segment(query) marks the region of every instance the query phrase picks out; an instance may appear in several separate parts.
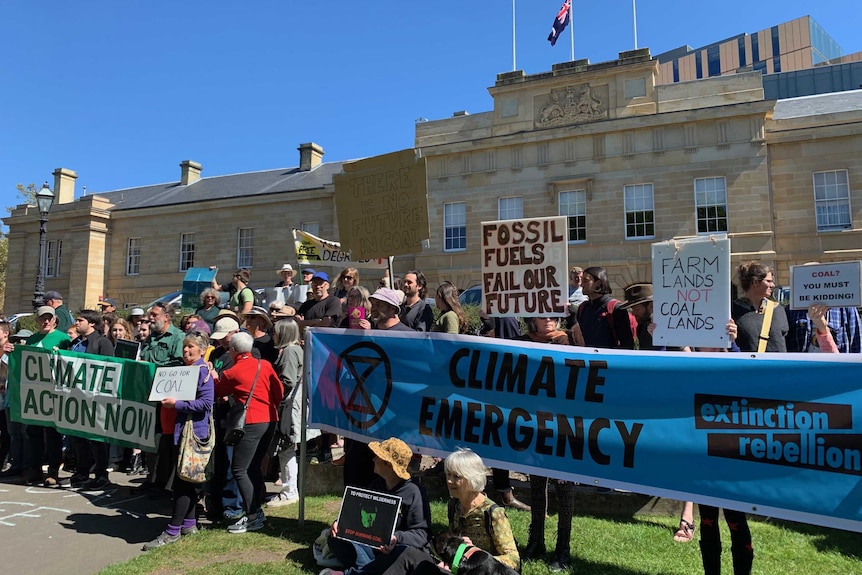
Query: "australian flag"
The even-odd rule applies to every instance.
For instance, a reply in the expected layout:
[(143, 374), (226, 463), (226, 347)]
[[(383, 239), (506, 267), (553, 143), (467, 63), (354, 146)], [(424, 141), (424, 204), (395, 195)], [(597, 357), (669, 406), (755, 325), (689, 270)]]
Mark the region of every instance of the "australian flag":
[(553, 47), (557, 40), (569, 24), (570, 20), (571, 5), (569, 1), (566, 1), (562, 6), (553, 23), (552, 30), (547, 39)]

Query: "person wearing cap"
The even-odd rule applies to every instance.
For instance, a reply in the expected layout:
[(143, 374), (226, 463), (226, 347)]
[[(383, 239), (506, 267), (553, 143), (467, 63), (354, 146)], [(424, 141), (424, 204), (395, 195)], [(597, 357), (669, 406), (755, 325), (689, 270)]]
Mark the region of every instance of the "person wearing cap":
[(409, 446), (401, 440), (393, 437), (382, 441), (372, 441), (367, 445), (373, 455), (374, 471), (377, 476), (370, 486), (370, 490), (387, 493), (401, 497), (401, 506), (395, 530), (388, 544), (373, 548), (337, 538), (338, 522), (333, 522), (328, 539), (329, 548), (346, 568), (343, 572), (324, 569), (320, 575), (377, 575), (387, 570), (406, 549), (410, 548), (421, 554), (430, 554), (431, 522), (431, 512), (427, 494), (424, 488), (413, 481), (407, 468), (413, 454)]
[(341, 314), (342, 308), (340, 300), (329, 294), (330, 283), (328, 275), (324, 272), (315, 272), (311, 279), (311, 293), (314, 299), (309, 298), (297, 311), (296, 317), (302, 327), (329, 327), (335, 325)]
[[(45, 487), (53, 487), (59, 484), (59, 469), (62, 462), (62, 437), (54, 427), (45, 427), (33, 424), (27, 424), (27, 436), (29, 440), (29, 447), (25, 455), (25, 465), (28, 469), (25, 477), (28, 483), (33, 484), (42, 482)], [(57, 329), (57, 319), (54, 308), (49, 305), (39, 307), (36, 311), (38, 331), (26, 340), (26, 345), (38, 347), (49, 350), (58, 349), (68, 349), (72, 341), (66, 332)], [(43, 483), (41, 465), (43, 453), (48, 461), (48, 470)]]
[[(231, 283), (221, 285), (217, 283), (215, 275), (212, 280), (212, 290), (228, 292), (230, 295), (228, 306), (237, 313), (243, 314), (248, 312), (254, 304), (254, 293), (249, 286), (251, 275), (250, 269), (245, 268), (240, 268), (234, 272)], [(215, 269), (217, 273), (217, 268), (210, 268)]]
[(128, 318), (128, 322), (132, 330), (130, 334), (133, 339), (137, 339), (139, 328), (145, 316), (145, 312), (142, 308), (138, 307), (133, 307), (130, 311)]
[[(242, 515), (243, 511), (239, 490), (231, 468), (232, 462), (233, 447), (225, 446), (223, 442), (229, 406), (226, 402), (216, 402), (213, 409), (216, 433), (216, 445), (214, 453), (214, 473), (210, 483), (210, 493), (215, 494), (211, 497), (207, 511), (211, 520), (218, 521), (225, 519), (235, 521)], [(209, 358), (211, 373), (216, 380), (235, 363), (229, 351), (230, 339), (240, 331), (238, 316), (225, 308), (215, 322), (211, 340), (216, 346)], [(260, 358), (258, 350), (252, 347), (252, 355), (258, 359)]]
[(313, 277), (317, 272), (314, 268), (307, 267), (302, 269), (301, 273), (302, 279), (303, 284), (307, 284), (310, 285)]
[(112, 298), (105, 298), (98, 302), (98, 306), (100, 307), (103, 314), (114, 313), (117, 311), (117, 307), (118, 305), (116, 300)]
[(259, 352), (261, 358), (274, 363), (278, 356), (278, 352), (270, 334), (273, 325), (268, 313), (262, 308), (255, 306), (245, 316), (245, 327), (254, 339), (254, 346)]
[(43, 300), (45, 305), (49, 305), (54, 308), (58, 323), (57, 327), (60, 331), (67, 332), (69, 328), (75, 326), (74, 318), (68, 309), (63, 303), (63, 299), (60, 293), (54, 290), (51, 290), (45, 293)]
[(390, 288), (382, 287), (376, 290), (369, 298), (371, 305), (371, 322), (367, 319), (358, 320), (360, 329), (371, 329), (372, 323), (374, 328), (380, 330), (414, 332), (411, 328), (402, 323), (399, 316), (400, 309), (400, 301), (396, 291)]
[(639, 347), (642, 350), (663, 350), (663, 347), (657, 348), (653, 346), (653, 339), (648, 327), (652, 321), (653, 313), (653, 287), (651, 283), (634, 283), (624, 288), (624, 292), (625, 302), (618, 307), (628, 310), (637, 320), (637, 332)]

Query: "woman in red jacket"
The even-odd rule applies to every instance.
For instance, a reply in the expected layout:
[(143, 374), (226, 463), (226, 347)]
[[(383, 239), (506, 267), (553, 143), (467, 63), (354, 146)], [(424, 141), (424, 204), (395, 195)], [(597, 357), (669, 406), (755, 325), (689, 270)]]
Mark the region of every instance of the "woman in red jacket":
[(223, 372), (216, 385), (216, 395), (226, 402), (231, 395), (236, 402), (248, 403), (244, 436), (234, 448), (232, 467), (243, 502), (244, 516), (227, 528), (230, 533), (242, 533), (262, 529), (265, 519), (264, 513), (261, 508), (266, 492), (264, 477), (261, 468), (261, 463), (272, 438), (278, 418), (278, 406), (284, 395), (284, 389), (280, 379), (268, 361), (255, 359), (251, 353), (254, 340), (250, 334), (241, 331), (231, 337), (228, 349), (235, 364)]

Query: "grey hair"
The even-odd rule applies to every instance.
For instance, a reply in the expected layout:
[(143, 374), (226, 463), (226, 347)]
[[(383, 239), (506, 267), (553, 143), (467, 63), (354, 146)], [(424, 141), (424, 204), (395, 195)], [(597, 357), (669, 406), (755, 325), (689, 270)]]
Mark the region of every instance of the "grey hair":
[(204, 298), (208, 296), (212, 296), (216, 298), (216, 304), (218, 304), (219, 298), (219, 293), (215, 289), (211, 288), (205, 288), (200, 294), (200, 299), (203, 303)]
[(238, 332), (233, 334), (229, 343), (229, 349), (238, 354), (251, 352), (253, 347), (254, 339), (248, 332)]
[(479, 456), (469, 448), (459, 448), (448, 456), (447, 456), (444, 462), (444, 468), (446, 475), (450, 474), (458, 476), (467, 481), (472, 491), (479, 492), (484, 491), (486, 483), (486, 469), (484, 464)]
[[(536, 328), (535, 324), (533, 320), (538, 319), (534, 317), (530, 317), (525, 320), (525, 322), (529, 333), (536, 333)], [(555, 329), (560, 331), (561, 327), (561, 319), (558, 317), (546, 318), (555, 321)]]
[(292, 345), (300, 345), (300, 332), (299, 325), (293, 317), (288, 317), (281, 319), (274, 324), (274, 339), (276, 343), (276, 347), (280, 349)]
[(183, 341), (183, 345), (191, 344), (199, 348), (204, 353), (210, 344), (210, 340), (207, 334), (203, 333), (189, 333), (185, 335)]

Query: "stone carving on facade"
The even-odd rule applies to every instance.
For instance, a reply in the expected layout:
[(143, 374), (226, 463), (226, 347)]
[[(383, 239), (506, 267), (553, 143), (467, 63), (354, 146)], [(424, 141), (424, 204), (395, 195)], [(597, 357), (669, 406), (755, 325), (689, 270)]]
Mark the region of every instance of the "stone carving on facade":
[(537, 99), (537, 111), (535, 123), (537, 127), (551, 127), (589, 122), (608, 118), (607, 105), (607, 85), (597, 90), (586, 83), (577, 86), (569, 86), (562, 90), (552, 90), (550, 95)]

